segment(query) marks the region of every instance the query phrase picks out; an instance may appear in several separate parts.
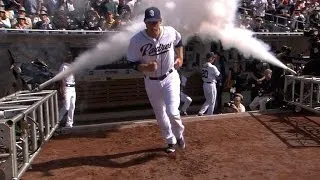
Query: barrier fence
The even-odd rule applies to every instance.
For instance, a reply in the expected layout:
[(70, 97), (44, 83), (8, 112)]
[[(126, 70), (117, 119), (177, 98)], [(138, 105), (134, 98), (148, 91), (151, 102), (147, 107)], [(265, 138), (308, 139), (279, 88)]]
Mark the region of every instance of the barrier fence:
[[(304, 21), (295, 20), (291, 18), (277, 15), (268, 13), (265, 13), (265, 15), (264, 20), (275, 23), (278, 27), (285, 28), (291, 27), (290, 28), (293, 30), (303, 31), (306, 24)], [(244, 11), (247, 11), (249, 15), (251, 15), (253, 14), (253, 10), (248, 8), (242, 7), (239, 8), (239, 9), (242, 16), (244, 15)], [(293, 26), (292, 23), (295, 23)], [(283, 29), (285, 30), (287, 29)]]
[(29, 168), (31, 163), (40, 151), (44, 143), (49, 140), (58, 126), (59, 121), (58, 112), (58, 99), (56, 90), (45, 90), (40, 92), (20, 91), (18, 92), (0, 99), (0, 180), (20, 179), (25, 171)]
[(284, 92), (285, 96), (284, 100), (289, 104), (296, 106), (296, 111), (300, 111), (301, 108), (316, 113), (320, 114), (320, 78), (318, 77), (306, 76), (299, 76), (287, 75), (285, 78)]

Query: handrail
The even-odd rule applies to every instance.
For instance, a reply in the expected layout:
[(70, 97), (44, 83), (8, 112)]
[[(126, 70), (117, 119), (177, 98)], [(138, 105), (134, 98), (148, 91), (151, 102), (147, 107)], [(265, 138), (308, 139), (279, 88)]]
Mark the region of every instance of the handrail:
[[(281, 16), (268, 13), (265, 13), (265, 16), (269, 16), (274, 17), (272, 18), (277, 20), (275, 21), (271, 21), (274, 22), (276, 25), (286, 27), (284, 24), (280, 24), (279, 21), (279, 19), (283, 19), (284, 21), (285, 22), (292, 21), (292, 18), (285, 17)], [(247, 8), (243, 7), (240, 7), (238, 8), (246, 11), (252, 12), (252, 9)], [(303, 25), (307, 24), (303, 21), (295, 20), (296, 23), (302, 23)], [(297, 30), (303, 31), (303, 29), (299, 29)], [(298, 27), (300, 26), (295, 25)]]

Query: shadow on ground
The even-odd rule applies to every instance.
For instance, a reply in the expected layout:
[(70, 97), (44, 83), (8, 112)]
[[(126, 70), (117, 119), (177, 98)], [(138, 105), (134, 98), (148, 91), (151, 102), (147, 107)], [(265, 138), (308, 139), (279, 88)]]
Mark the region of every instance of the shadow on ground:
[(320, 147), (320, 123), (304, 115), (298, 116), (295, 114), (289, 115), (291, 114), (278, 114), (280, 115), (265, 117), (267, 116), (257, 116), (251, 113), (249, 114), (259, 122), (265, 127), (269, 130), (290, 148), (297, 148), (316, 147)]
[[(149, 149), (130, 152), (100, 156), (75, 157), (66, 159), (58, 159), (42, 163), (39, 163), (32, 165), (32, 169), (29, 171), (39, 171), (43, 172), (45, 176), (52, 176), (49, 170), (61, 169), (70, 167), (85, 166), (96, 166), (114, 168), (125, 168), (138, 165), (143, 164), (149, 161), (162, 157), (168, 157), (168, 155), (163, 152), (163, 148), (156, 148), (154, 149)], [(129, 160), (123, 160), (127, 158)], [(135, 156), (133, 157), (129, 157), (130, 156)]]

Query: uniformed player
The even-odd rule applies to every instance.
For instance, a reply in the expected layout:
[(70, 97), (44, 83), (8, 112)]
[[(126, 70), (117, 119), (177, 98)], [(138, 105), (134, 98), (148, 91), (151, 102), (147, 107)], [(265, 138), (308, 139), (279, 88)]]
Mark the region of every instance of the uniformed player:
[(145, 10), (145, 16), (144, 21), (146, 25), (146, 29), (139, 32), (133, 36), (130, 42), (127, 54), (127, 59), (135, 69), (143, 73), (146, 91), (150, 102), (152, 106), (163, 136), (166, 140), (168, 145), (165, 150), (167, 153), (171, 153), (175, 151), (174, 145), (178, 144), (181, 148), (185, 149), (185, 143), (183, 134), (184, 130), (184, 126), (181, 121), (179, 109), (180, 101), (180, 81), (177, 69), (181, 67), (183, 63), (183, 47), (180, 33), (176, 31), (173, 27), (167, 26), (161, 26), (162, 20), (160, 10), (155, 7), (150, 7)]
[[(61, 120), (67, 112), (67, 116), (66, 127), (71, 128), (73, 127), (73, 123), (75, 107), (76, 97), (75, 82), (75, 78), (73, 74), (72, 74), (62, 80), (60, 86), (60, 94), (62, 95), (63, 101), (63, 106), (60, 110), (59, 115), (59, 120)], [(70, 51), (69, 51), (64, 61), (59, 70), (61, 72), (66, 70), (70, 67), (72, 60), (73, 62), (73, 57)]]
[(214, 110), (216, 99), (217, 93), (216, 86), (217, 80), (219, 77), (220, 73), (216, 66), (212, 64), (217, 58), (217, 56), (212, 52), (208, 52), (206, 56), (207, 63), (203, 64), (202, 71), (202, 75), (203, 85), (204, 95), (206, 100), (199, 112), (198, 115), (201, 116), (206, 112), (207, 115), (212, 115)]

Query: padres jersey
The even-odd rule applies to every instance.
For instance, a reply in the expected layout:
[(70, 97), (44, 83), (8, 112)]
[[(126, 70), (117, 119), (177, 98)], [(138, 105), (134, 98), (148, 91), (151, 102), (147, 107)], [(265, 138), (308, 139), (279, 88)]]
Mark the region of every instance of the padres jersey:
[(181, 40), (181, 34), (172, 27), (168, 26), (161, 26), (161, 33), (159, 39), (154, 39), (147, 35), (145, 29), (136, 34), (130, 41), (129, 48), (127, 52), (127, 60), (131, 62), (148, 63), (153, 61), (157, 61), (157, 70), (153, 72), (144, 72), (145, 75), (151, 77), (158, 77), (167, 73), (170, 69), (174, 68), (174, 51), (175, 47)]
[(212, 64), (208, 62), (204, 64), (202, 68), (202, 78), (203, 82), (211, 83), (212, 82), (216, 83), (217, 82), (217, 78), (220, 74), (220, 73), (216, 66), (212, 65)]
[[(75, 79), (73, 74), (70, 75), (64, 79), (64, 81), (66, 84), (73, 85), (75, 84)], [(69, 63), (63, 63), (61, 66), (59, 71), (61, 72), (64, 71), (68, 69), (70, 65)]]

